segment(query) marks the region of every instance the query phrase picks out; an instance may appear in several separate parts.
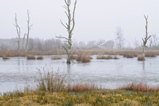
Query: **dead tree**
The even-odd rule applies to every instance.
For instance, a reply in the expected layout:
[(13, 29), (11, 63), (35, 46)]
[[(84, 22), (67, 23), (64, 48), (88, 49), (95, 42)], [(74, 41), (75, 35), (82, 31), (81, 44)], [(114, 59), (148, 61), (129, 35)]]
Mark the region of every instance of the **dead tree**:
[(27, 14), (28, 18), (27, 23), (27, 32), (26, 37), (27, 35), (26, 48), (26, 52), (28, 50), (28, 46), (29, 36), (32, 25), (30, 25), (30, 21), (29, 10), (27, 10)]
[(21, 30), (18, 24), (17, 19), (17, 15), (15, 13), (15, 24), (16, 30), (18, 37), (18, 46), (17, 50), (19, 53), (20, 49), (20, 40)]
[(67, 64), (70, 64), (71, 62), (71, 56), (72, 42), (72, 38), (73, 32), (75, 25), (75, 12), (76, 8), (77, 0), (75, 0), (72, 15), (71, 12), (70, 8), (71, 4), (71, 0), (64, 0), (65, 4), (63, 7), (66, 9), (65, 13), (67, 17), (68, 21), (69, 22), (65, 24), (60, 20), (62, 25), (67, 29), (68, 34), (68, 38), (66, 37), (59, 36), (58, 38), (60, 38), (65, 39), (68, 45), (68, 47), (63, 46), (63, 47), (65, 50), (67, 54)]
[(142, 48), (142, 56), (145, 57), (145, 48), (148, 46), (146, 46), (148, 39), (152, 36), (148, 36), (148, 16), (145, 16), (144, 14), (145, 22), (146, 20), (145, 31), (145, 38), (142, 38), (143, 43), (142, 46), (143, 50)]

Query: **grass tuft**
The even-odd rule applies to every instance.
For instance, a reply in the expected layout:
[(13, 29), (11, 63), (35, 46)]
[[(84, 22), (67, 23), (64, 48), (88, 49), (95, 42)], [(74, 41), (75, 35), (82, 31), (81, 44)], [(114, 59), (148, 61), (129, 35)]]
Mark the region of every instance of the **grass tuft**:
[(43, 60), (44, 59), (43, 56), (39, 56), (38, 55), (37, 60)]
[(150, 87), (145, 84), (141, 83), (136, 83), (138, 84), (132, 83), (130, 84), (129, 84), (119, 88), (120, 89), (124, 90), (128, 90), (140, 92), (152, 92), (158, 89), (154, 87)]
[(36, 59), (34, 55), (28, 55), (27, 58), (29, 60), (35, 60)]
[(138, 56), (138, 61), (145, 61), (145, 57), (143, 56)]
[(84, 63), (90, 62), (90, 61), (92, 58), (91, 57), (84, 54), (79, 54), (81, 55), (77, 55), (79, 56), (75, 59), (78, 61)]

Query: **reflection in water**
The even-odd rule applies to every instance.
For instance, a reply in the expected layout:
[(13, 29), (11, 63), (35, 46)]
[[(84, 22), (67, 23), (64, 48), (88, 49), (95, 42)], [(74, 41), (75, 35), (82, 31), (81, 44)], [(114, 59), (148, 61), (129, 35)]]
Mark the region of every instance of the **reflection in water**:
[(67, 71), (68, 77), (67, 75), (68, 78), (67, 80), (69, 85), (71, 82), (71, 64), (67, 64)]
[(144, 72), (145, 70), (145, 61), (142, 62), (142, 68)]

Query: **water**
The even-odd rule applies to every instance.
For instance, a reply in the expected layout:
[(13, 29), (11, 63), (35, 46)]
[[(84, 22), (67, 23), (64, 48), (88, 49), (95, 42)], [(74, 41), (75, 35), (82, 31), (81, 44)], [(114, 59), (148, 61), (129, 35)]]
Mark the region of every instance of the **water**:
[(66, 74), (66, 78), (68, 82), (92, 82), (98, 85), (101, 85), (106, 88), (113, 89), (125, 84), (127, 84), (133, 82), (141, 82), (145, 83), (149, 85), (159, 85), (159, 56), (157, 57), (152, 57), (154, 58), (147, 57), (145, 62), (141, 61), (137, 61), (137, 57), (128, 59), (129, 58), (124, 58), (121, 56), (117, 56), (120, 58), (117, 60), (98, 60), (97, 61), (96, 56), (91, 56), (94, 58), (88, 63), (79, 63), (75, 61), (74, 60), (75, 63), (70, 65), (69, 67), (66, 63), (66, 56), (62, 56), (62, 60), (53, 60), (50, 58), (54, 56), (44, 56), (44, 60), (27, 60), (26, 57), (13, 57), (8, 60), (4, 61), (1, 57), (0, 60), (0, 92), (4, 92), (11, 91), (19, 89), (23, 90), (25, 85), (29, 84), (33, 84), (37, 82), (35, 82), (39, 77), (39, 73), (38, 69), (40, 69), (42, 73), (43, 71), (43, 67), (45, 71), (59, 71), (65, 74)]

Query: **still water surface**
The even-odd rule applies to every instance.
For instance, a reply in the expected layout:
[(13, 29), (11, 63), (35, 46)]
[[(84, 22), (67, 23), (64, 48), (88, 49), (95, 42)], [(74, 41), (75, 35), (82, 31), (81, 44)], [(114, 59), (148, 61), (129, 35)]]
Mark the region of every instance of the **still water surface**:
[(13, 57), (8, 60), (4, 61), (1, 57), (0, 60), (0, 92), (4, 92), (11, 91), (19, 89), (23, 90), (25, 85), (30, 84), (35, 84), (35, 79), (36, 81), (39, 77), (39, 73), (38, 69), (39, 69), (43, 72), (42, 68), (44, 68), (44, 70), (51, 71), (53, 70), (54, 72), (59, 70), (61, 72), (67, 75), (66, 76), (67, 81), (72, 82), (92, 82), (98, 85), (101, 85), (106, 88), (113, 89), (125, 84), (133, 82), (141, 82), (145, 83), (149, 85), (155, 85), (155, 86), (159, 85), (159, 56), (154, 58), (147, 57), (145, 62), (139, 61), (137, 61), (137, 57), (128, 59), (129, 58), (124, 58), (121, 56), (117, 56), (120, 58), (117, 60), (98, 60), (97, 61), (96, 56), (91, 56), (94, 58), (88, 63), (79, 63), (75, 61), (74, 60), (75, 63), (70, 66), (71, 67), (67, 66), (66, 61), (66, 56), (62, 56), (62, 60), (53, 60), (50, 58), (54, 56), (44, 56), (44, 60), (27, 60), (26, 57)]

